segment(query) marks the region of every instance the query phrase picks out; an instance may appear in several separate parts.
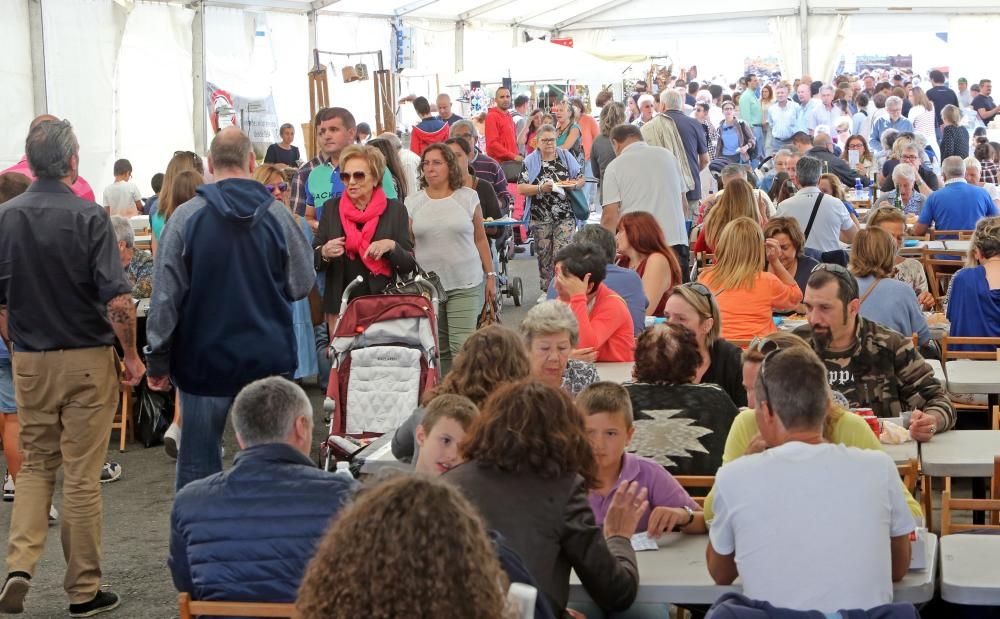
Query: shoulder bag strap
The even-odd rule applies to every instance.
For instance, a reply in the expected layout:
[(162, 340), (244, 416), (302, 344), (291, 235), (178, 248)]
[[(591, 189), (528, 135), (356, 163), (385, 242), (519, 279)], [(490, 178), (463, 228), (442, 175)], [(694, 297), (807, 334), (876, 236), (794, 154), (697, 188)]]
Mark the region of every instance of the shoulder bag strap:
[(864, 302), (882, 280), (881, 278), (876, 279), (866, 292), (860, 298), (859, 306), (864, 304)]
[(811, 230), (818, 212), (818, 209), (822, 201), (824, 194), (820, 191), (814, 204), (811, 214), (804, 232), (805, 242), (808, 243)]

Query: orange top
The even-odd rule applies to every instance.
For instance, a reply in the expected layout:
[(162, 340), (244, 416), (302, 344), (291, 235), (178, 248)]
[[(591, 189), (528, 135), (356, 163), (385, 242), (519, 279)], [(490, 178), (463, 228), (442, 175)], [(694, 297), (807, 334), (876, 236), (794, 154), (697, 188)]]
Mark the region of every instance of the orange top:
[(623, 298), (601, 283), (597, 290), (593, 307), (588, 312), (588, 303), (586, 294), (577, 295), (570, 298), (569, 304), (579, 324), (579, 337), (578, 348), (595, 348), (598, 353), (596, 361), (601, 362), (618, 362), (633, 361), (635, 340), (631, 315)]
[(599, 125), (595, 119), (590, 114), (582, 114), (578, 120), (581, 130), (582, 147), (585, 155), (585, 159), (590, 159), (591, 147), (594, 140), (600, 133)]
[(772, 310), (791, 310), (802, 301), (803, 293), (796, 283), (786, 284), (771, 272), (759, 272), (751, 288), (727, 289), (723, 290), (711, 283), (712, 270), (707, 270), (699, 277), (699, 281), (707, 286), (714, 294), (720, 311), (721, 321), (721, 336), (727, 340), (749, 340), (759, 335), (763, 336), (777, 331), (772, 316)]

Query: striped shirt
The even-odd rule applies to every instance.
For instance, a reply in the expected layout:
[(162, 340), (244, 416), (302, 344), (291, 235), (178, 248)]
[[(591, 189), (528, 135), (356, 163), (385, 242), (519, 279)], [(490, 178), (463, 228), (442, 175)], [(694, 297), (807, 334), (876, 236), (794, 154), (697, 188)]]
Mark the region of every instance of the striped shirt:
[(768, 110), (768, 119), (773, 137), (780, 140), (788, 140), (795, 132), (799, 130), (799, 105), (790, 100), (787, 100), (784, 108), (777, 102), (770, 106)]

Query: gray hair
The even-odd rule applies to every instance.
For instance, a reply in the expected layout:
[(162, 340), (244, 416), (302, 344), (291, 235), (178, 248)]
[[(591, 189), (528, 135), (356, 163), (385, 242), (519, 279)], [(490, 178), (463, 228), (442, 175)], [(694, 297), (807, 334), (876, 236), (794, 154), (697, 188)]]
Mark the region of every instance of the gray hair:
[(455, 137), (456, 132), (461, 128), (465, 128), (468, 129), (474, 139), (478, 139), (478, 133), (474, 123), (470, 120), (464, 119), (456, 122), (451, 126), (449, 137)]
[(37, 178), (61, 179), (71, 174), (70, 159), (79, 154), (79, 144), (70, 124), (67, 120), (45, 120), (30, 129), (25, 145), (25, 152), (29, 165)]
[(236, 432), (247, 447), (268, 443), (283, 443), (291, 431), (297, 418), (308, 417), (311, 422), (313, 415), (312, 405), (303, 389), (289, 380), (275, 376), (257, 380), (245, 386), (234, 399), (231, 410), (233, 425)]
[(557, 133), (557, 129), (553, 125), (549, 124), (544, 124), (539, 127), (536, 132), (536, 137), (544, 133)]
[(660, 95), (660, 103), (668, 110), (683, 110), (683, 99), (680, 94), (674, 90), (664, 90)]
[(526, 342), (530, 345), (534, 337), (563, 333), (568, 333), (570, 340), (570, 344), (575, 347), (579, 338), (579, 328), (577, 320), (573, 312), (568, 305), (557, 300), (547, 300), (532, 307), (527, 313), (520, 325), (520, 331)]
[(739, 164), (731, 164), (724, 165), (720, 173), (720, 178), (725, 179), (739, 178), (746, 179), (746, 173), (744, 167)]
[(252, 148), (252, 144), (248, 136), (239, 129), (234, 127), (230, 127), (219, 132), (213, 139), (210, 146), (210, 156), (213, 166), (217, 169), (248, 169), (248, 162)]
[(880, 144), (884, 150), (890, 150), (890, 142), (894, 142), (894, 141), (899, 134), (898, 130), (889, 128), (882, 132), (880, 139)]
[(825, 86), (820, 87), (819, 92), (821, 94), (825, 92), (831, 93), (831, 94), (835, 92), (834, 88), (833, 87), (828, 85), (823, 85)]
[(787, 157), (792, 157), (795, 153), (789, 149), (785, 148), (782, 148), (775, 153), (774, 157), (775, 159), (780, 156)]
[(943, 159), (941, 166), (942, 175), (947, 179), (964, 177), (966, 165), (962, 158), (958, 156), (951, 156)]
[(826, 147), (830, 146), (832, 144), (832, 140), (831, 136), (827, 133), (818, 131), (818, 127), (813, 137), (813, 146)]
[(754, 387), (757, 403), (766, 402), (770, 413), (778, 416), (787, 431), (821, 429), (828, 409), (831, 396), (827, 380), (827, 369), (811, 349), (792, 347), (773, 353), (762, 364)]
[(796, 164), (796, 173), (800, 186), (804, 187), (811, 186), (816, 186), (822, 173), (822, 162), (817, 158), (809, 156), (802, 156)]
[(902, 108), (902, 99), (899, 97), (894, 95), (886, 98), (885, 105), (887, 109), (891, 107), (894, 108)]
[(964, 165), (966, 169), (973, 168), (981, 172), (982, 168), (982, 164), (975, 157), (970, 155), (970, 156), (964, 159)]
[(891, 176), (894, 184), (900, 180), (905, 179), (913, 183), (916, 179), (916, 174), (913, 166), (908, 164), (900, 163), (894, 168)]
[(112, 216), (110, 219), (117, 241), (124, 241), (126, 248), (130, 248), (134, 247), (134, 233), (129, 219), (121, 216)]
[(295, 130), (294, 126), (290, 123), (283, 123), (279, 128), (279, 135), (286, 129), (290, 129)]
[(586, 224), (581, 229), (576, 232), (572, 238), (572, 243), (586, 243), (594, 245), (603, 251), (605, 255), (605, 261), (608, 265), (614, 262), (617, 251), (615, 237), (613, 233), (606, 228), (598, 224)]
[(395, 133), (391, 132), (384, 132), (378, 136), (378, 138), (386, 141), (397, 151), (401, 151), (402, 147), (402, 143), (399, 137)]

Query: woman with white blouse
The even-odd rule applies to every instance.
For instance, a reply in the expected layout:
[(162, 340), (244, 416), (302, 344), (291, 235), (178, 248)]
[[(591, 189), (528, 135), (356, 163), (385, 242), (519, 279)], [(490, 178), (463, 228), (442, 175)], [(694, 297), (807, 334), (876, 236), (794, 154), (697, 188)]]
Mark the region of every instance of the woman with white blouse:
[(915, 133), (921, 134), (927, 138), (927, 142), (935, 151), (935, 153), (939, 155), (935, 124), (934, 105), (927, 97), (922, 88), (918, 87), (913, 87), (909, 97), (912, 106), (909, 111), (908, 118), (913, 125)]
[(492, 269), (492, 260), (483, 223), (483, 217), (477, 192), (464, 185), (462, 171), (454, 154), (449, 147), (441, 143), (428, 145), (421, 157), (420, 191), (407, 197), (405, 203), (409, 215), (414, 238), (414, 250), (417, 263), (426, 271), (436, 272), (447, 295), (447, 300), (440, 305), (438, 315), (438, 337), (442, 361), (449, 361), (462, 347), (465, 341), (475, 330), (484, 302), (492, 303), (496, 295), (496, 274)]

